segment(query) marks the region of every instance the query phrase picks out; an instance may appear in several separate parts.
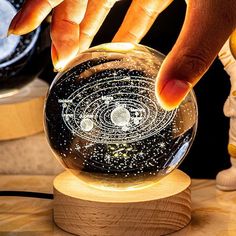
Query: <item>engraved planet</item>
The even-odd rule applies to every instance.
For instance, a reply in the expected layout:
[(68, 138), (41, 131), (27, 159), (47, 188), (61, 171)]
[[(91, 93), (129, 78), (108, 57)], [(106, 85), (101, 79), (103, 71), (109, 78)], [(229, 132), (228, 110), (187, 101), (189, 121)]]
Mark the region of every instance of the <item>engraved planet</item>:
[(129, 124), (131, 116), (130, 117), (130, 112), (125, 108), (121, 106), (119, 106), (115, 108), (111, 113), (111, 119), (114, 124), (118, 126), (125, 126)]
[(85, 118), (82, 120), (81, 121), (80, 125), (82, 130), (87, 132), (92, 130), (93, 128), (93, 121), (87, 118)]

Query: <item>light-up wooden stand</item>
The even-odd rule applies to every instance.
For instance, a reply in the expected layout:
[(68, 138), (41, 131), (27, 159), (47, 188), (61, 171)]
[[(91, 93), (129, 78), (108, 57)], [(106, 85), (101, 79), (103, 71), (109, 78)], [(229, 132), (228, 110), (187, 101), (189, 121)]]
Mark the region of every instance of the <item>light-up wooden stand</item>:
[(48, 84), (42, 80), (36, 79), (23, 88), (17, 93), (7, 97), (1, 97), (0, 100), (0, 174), (54, 174), (62, 172), (62, 168), (52, 156), (52, 154), (46, 142), (46, 139), (43, 132), (43, 109), (45, 96), (48, 89)]
[(29, 136), (43, 131), (43, 110), (45, 95), (48, 88), (47, 83), (40, 80), (36, 79), (25, 87), (18, 92), (18, 93), (8, 97), (0, 98), (0, 141), (5, 140), (10, 140)]
[(125, 235), (130, 236), (149, 235), (153, 235), (157, 236), (166, 234), (180, 230), (188, 224), (191, 218), (191, 199), (189, 186), (191, 182), (189, 177), (179, 170), (175, 170), (170, 174), (153, 185), (149, 187), (140, 190), (126, 191), (105, 191), (94, 188), (81, 181), (75, 176), (68, 171), (66, 171), (56, 177), (54, 181), (54, 221), (61, 229), (74, 234), (82, 236), (121, 236)]

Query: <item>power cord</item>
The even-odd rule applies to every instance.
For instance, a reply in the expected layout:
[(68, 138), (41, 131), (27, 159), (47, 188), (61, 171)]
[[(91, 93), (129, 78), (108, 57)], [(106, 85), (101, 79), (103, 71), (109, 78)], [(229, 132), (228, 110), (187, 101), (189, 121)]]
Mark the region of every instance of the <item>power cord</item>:
[(0, 196), (7, 196), (24, 197), (36, 198), (47, 199), (53, 199), (53, 194), (38, 192), (21, 191), (0, 191)]

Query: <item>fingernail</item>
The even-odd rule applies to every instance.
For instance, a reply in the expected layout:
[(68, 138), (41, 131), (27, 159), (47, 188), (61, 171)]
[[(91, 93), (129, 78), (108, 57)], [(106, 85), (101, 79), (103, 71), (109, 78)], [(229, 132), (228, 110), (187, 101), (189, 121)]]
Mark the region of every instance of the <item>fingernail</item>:
[(54, 68), (55, 73), (56, 72), (60, 72), (66, 69), (69, 63), (74, 59), (78, 52), (78, 50), (75, 50), (71, 52), (72, 53), (66, 56), (62, 54), (60, 55), (57, 49), (54, 44), (52, 44), (51, 49), (51, 55)]
[(7, 33), (7, 37), (12, 34), (14, 34), (14, 29), (10, 27), (13, 27), (10, 25)]
[(17, 26), (19, 25), (19, 24), (21, 17), (22, 13), (21, 9), (14, 17), (11, 22), (9, 27), (8, 30), (7, 36), (9, 36), (11, 34), (18, 34), (18, 29), (16, 33)]
[(59, 60), (58, 53), (55, 46), (53, 45), (55, 44), (52, 44), (51, 49), (51, 54), (54, 70), (54, 72), (59, 72), (61, 68), (59, 68)]
[(13, 34), (13, 30), (9, 28), (7, 33), (7, 37), (12, 34)]
[(157, 98), (161, 106), (166, 110), (172, 110), (178, 107), (183, 100), (191, 89), (191, 84), (186, 81), (182, 80), (174, 79), (170, 79), (172, 80), (168, 80), (161, 90), (159, 94), (157, 94)]

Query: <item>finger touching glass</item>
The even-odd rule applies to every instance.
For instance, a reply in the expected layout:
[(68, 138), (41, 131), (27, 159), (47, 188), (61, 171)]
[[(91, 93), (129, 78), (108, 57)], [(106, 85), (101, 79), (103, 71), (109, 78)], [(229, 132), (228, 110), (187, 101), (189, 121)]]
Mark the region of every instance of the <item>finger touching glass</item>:
[(164, 61), (160, 70), (156, 85), (156, 93), (160, 103), (165, 109), (170, 110), (176, 108), (208, 69), (216, 57), (218, 53), (235, 28), (236, 24), (235, 9), (236, 11), (236, 1), (212, 0), (201, 0), (195, 1), (188, 0), (187, 10), (183, 26), (179, 36), (173, 48)]

